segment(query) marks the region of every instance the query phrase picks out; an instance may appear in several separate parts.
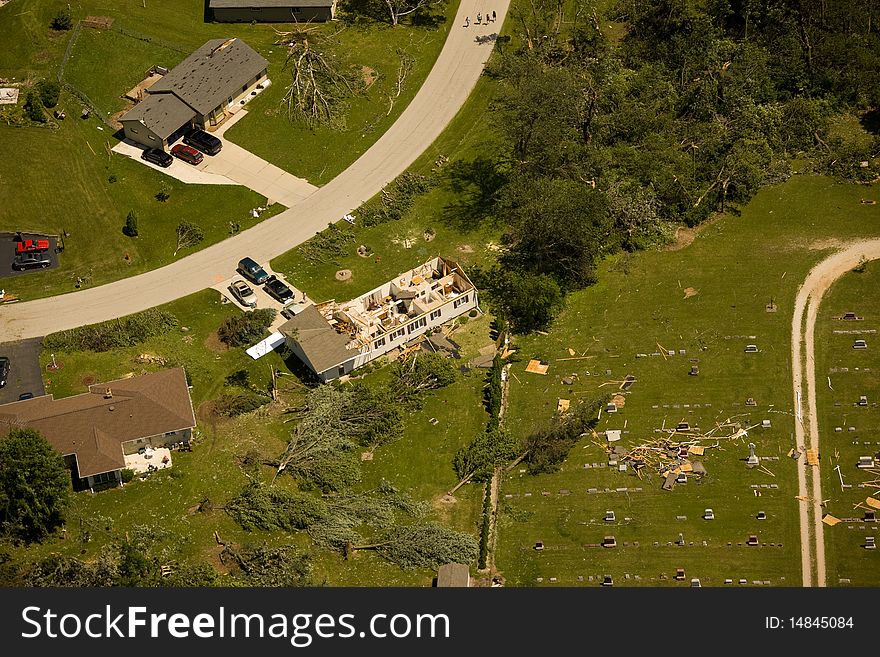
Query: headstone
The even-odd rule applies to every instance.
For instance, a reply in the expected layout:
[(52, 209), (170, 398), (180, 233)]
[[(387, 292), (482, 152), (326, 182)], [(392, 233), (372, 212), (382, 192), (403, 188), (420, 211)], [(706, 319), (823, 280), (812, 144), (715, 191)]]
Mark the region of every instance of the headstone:
[(749, 451), (749, 456), (747, 460), (747, 466), (754, 467), (759, 465), (759, 459), (755, 453), (756, 445), (750, 442), (748, 445)]

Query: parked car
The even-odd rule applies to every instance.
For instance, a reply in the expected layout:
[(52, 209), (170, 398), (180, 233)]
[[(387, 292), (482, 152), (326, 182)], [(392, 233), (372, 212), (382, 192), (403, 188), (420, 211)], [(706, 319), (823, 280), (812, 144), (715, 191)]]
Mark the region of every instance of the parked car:
[(169, 167), (173, 161), (173, 157), (163, 150), (161, 149), (151, 148), (144, 151), (141, 156), (142, 159), (162, 167)]
[(0, 357), (0, 389), (6, 385), (9, 373), (10, 367), (10, 360), (6, 357)]
[(21, 401), (22, 400), (32, 399), (35, 395), (31, 392), (25, 392), (20, 394), (18, 399)]
[(49, 240), (38, 239), (38, 240), (28, 239), (16, 243), (16, 254), (40, 252), (49, 250), (50, 246)]
[(23, 253), (18, 255), (13, 259), (12, 268), (20, 271), (29, 269), (46, 268), (51, 265), (51, 259), (47, 253)]
[(254, 283), (260, 285), (266, 282), (269, 277), (265, 271), (257, 262), (247, 256), (241, 260), (238, 265), (237, 271)]
[(222, 147), (222, 143), (220, 139), (200, 129), (195, 128), (186, 132), (183, 138), (184, 143), (197, 149), (209, 155), (215, 155), (221, 151)]
[(251, 287), (245, 282), (241, 280), (234, 280), (229, 287), (230, 290), (234, 297), (243, 305), (253, 308), (255, 308), (257, 304), (257, 299)]
[(281, 303), (285, 303), (293, 299), (293, 292), (288, 286), (274, 275), (271, 275), (267, 280), (265, 286), (266, 291), (274, 298)]
[(199, 165), (203, 160), (203, 156), (201, 152), (192, 147), (181, 144), (176, 144), (171, 150), (172, 155), (192, 165)]

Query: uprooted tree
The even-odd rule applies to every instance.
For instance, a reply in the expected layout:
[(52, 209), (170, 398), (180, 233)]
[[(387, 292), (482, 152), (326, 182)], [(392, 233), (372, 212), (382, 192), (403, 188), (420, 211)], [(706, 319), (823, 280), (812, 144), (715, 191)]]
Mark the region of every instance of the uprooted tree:
[(201, 227), (193, 223), (184, 221), (178, 224), (176, 229), (177, 243), (173, 256), (176, 256), (179, 251), (185, 248), (191, 247), (196, 245), (202, 241), (204, 237), (204, 232)]
[(354, 545), (349, 548), (348, 553), (360, 550), (375, 550), (381, 557), (407, 570), (419, 568), (435, 569), (445, 563), (470, 563), (477, 558), (479, 547), (477, 540), (470, 534), (448, 529), (433, 523), (419, 525), (408, 525), (396, 526), (379, 540), (370, 544)]
[(396, 361), (391, 367), (392, 379), (391, 387), (392, 393), (400, 402), (410, 405), (418, 405), (422, 392), (447, 386), (455, 382), (457, 374), (455, 364), (447, 358), (439, 354), (420, 353), (408, 358)]
[(529, 435), (525, 440), (522, 454), (514, 464), (524, 459), (527, 463), (530, 475), (557, 471), (581, 436), (596, 425), (598, 420), (598, 412), (606, 400), (597, 399), (588, 403), (580, 404), (574, 407), (573, 411), (558, 418), (550, 425), (543, 427)]
[(504, 430), (498, 427), (488, 429), (469, 444), (459, 449), (453, 457), (453, 468), (459, 479), (458, 483), (447, 493), (451, 495), (462, 486), (471, 481), (486, 481), (491, 477), (495, 468), (516, 457), (518, 453), (518, 445), (515, 439), (511, 438)]
[(363, 86), (351, 65), (341, 60), (334, 50), (336, 34), (326, 36), (317, 31), (317, 27), (296, 25), (291, 31), (276, 31), (275, 44), (287, 47), (288, 51), (283, 69), (290, 71), (291, 78), (281, 102), (286, 108), (288, 119), (301, 120), (310, 126), (325, 125), (339, 130), (345, 127), (345, 100), (362, 92)]

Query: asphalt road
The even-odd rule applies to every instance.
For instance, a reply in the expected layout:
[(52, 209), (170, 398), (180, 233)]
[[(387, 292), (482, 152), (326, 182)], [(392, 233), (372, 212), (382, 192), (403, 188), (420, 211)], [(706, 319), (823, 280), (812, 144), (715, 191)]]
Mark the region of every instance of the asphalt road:
[[(289, 209), (237, 235), (157, 270), (105, 285), (49, 298), (0, 306), (0, 339), (7, 340), (43, 336), (53, 332), (106, 320), (144, 310), (202, 290), (228, 278), (242, 257), (249, 256), (260, 262), (267, 262), (307, 240), (326, 227), (359, 207), (405, 170), (430, 146), (459, 111), (475, 85), (493, 48), (493, 40), (477, 41), (500, 31), (510, 0), (487, 3), (483, 0), (463, 0), (440, 56), (414, 99), (387, 132), (351, 166), (323, 187)], [(464, 26), (466, 16), (473, 17), (487, 10), (497, 12), (497, 21), (490, 24)]]
[(0, 356), (7, 356), (10, 360), (10, 370), (6, 387), (0, 388), (0, 404), (18, 401), (19, 395), (25, 392), (31, 392), (35, 397), (44, 394), (44, 389), (41, 368), (39, 363), (40, 339), (31, 339), (29, 340), (0, 344)]

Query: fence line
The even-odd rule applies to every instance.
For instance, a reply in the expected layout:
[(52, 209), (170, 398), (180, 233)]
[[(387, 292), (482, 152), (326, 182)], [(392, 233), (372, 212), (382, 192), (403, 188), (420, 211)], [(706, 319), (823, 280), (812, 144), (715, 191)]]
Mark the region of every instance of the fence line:
[(64, 89), (76, 97), (85, 105), (108, 127), (114, 130), (115, 129), (107, 114), (98, 107), (90, 98), (87, 94), (77, 87), (68, 82), (61, 82)]
[(78, 21), (75, 26), (71, 35), (71, 37), (67, 45), (57, 76), (57, 80), (61, 83), (64, 72), (69, 59), (72, 54), (73, 48), (80, 34), (82, 26), (82, 22)]
[(116, 22), (115, 21), (111, 29), (123, 35), (142, 41), (156, 44), (179, 53), (187, 55), (191, 53), (192, 49), (187, 49), (182, 46), (160, 38), (126, 28)]

